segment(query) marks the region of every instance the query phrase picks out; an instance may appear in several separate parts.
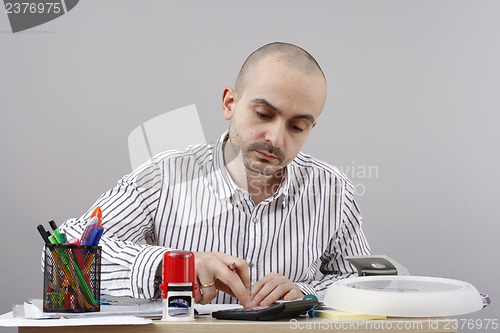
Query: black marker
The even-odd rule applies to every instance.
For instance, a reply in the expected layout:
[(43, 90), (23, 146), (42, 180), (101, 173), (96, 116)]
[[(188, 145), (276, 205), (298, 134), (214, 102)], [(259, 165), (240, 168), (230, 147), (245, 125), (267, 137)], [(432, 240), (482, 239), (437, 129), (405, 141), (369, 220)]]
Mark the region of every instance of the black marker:
[(38, 230), (41, 236), (45, 242), (47, 244), (51, 244), (48, 238), (47, 232), (41, 224), (37, 226), (37, 230)]

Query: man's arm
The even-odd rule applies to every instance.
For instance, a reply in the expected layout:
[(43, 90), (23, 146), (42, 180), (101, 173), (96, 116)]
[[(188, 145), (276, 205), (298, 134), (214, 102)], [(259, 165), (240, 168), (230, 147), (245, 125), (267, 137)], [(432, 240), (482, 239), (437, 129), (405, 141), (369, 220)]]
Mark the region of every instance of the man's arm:
[[(161, 171), (155, 163), (148, 163), (120, 180), (115, 188), (103, 194), (86, 214), (78, 219), (70, 219), (60, 226), (61, 232), (66, 232), (69, 238), (75, 237), (80, 238), (91, 213), (96, 206), (100, 206), (103, 216), (104, 233), (99, 244), (102, 248), (101, 285), (104, 293), (117, 296), (130, 296), (138, 298), (151, 298), (154, 294), (154, 274), (163, 254), (167, 248), (150, 245), (155, 243), (154, 218), (162, 182)], [(146, 241), (149, 245), (138, 245), (142, 241)]]
[[(163, 178), (165, 173), (158, 164), (152, 162), (144, 165), (121, 180), (115, 188), (102, 195), (88, 212), (80, 218), (66, 221), (60, 228), (62, 232), (66, 232), (69, 238), (75, 237), (80, 238), (91, 213), (96, 206), (100, 206), (103, 216), (104, 233), (100, 243), (102, 247), (101, 284), (104, 293), (116, 296), (129, 296), (137, 298), (153, 298), (155, 293), (155, 277), (160, 276), (163, 254), (172, 248), (153, 245), (157, 244), (155, 232), (155, 217), (161, 191), (166, 191), (168, 186), (163, 186), (168, 180)], [(247, 306), (249, 302), (249, 294), (248, 289), (250, 285), (248, 267), (248, 263), (241, 259), (217, 252), (195, 252), (195, 266), (196, 282), (199, 286), (196, 292), (195, 301), (205, 304), (213, 300), (216, 295), (216, 288), (231, 294), (239, 299), (243, 305)], [(138, 245), (142, 241), (147, 241), (147, 245)], [(229, 269), (234, 262), (236, 269)], [(206, 288), (201, 285), (211, 285)]]

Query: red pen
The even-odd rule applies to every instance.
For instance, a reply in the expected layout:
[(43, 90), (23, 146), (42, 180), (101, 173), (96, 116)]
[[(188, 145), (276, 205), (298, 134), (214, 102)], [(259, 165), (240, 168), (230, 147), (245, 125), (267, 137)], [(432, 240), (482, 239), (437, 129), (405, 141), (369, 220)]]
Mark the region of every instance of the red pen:
[[(71, 250), (73, 254), (73, 256), (80, 271), (90, 289), (91, 289), (90, 278), (87, 270), (85, 264), (83, 256), (82, 251), (83, 250), (79, 249), (72, 248)], [(80, 242), (78, 238), (72, 238), (69, 242), (70, 245), (80, 245)]]

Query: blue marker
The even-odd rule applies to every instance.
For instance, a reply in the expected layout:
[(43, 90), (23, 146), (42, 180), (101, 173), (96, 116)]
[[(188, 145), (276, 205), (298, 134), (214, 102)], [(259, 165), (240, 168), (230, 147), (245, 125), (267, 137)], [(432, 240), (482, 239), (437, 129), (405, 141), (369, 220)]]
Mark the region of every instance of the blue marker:
[(92, 243), (90, 243), (90, 239), (91, 239), (97, 227), (98, 222), (98, 218), (99, 217), (95, 216), (87, 223), (84, 233), (82, 236), (81, 241), (81, 245), (92, 245)]
[[(88, 242), (87, 246), (97, 246), (103, 233), (104, 229), (103, 227), (100, 227), (96, 228)], [(86, 255), (87, 254), (89, 250), (84, 250), (84, 255)]]
[(104, 229), (103, 227), (98, 227), (96, 230), (92, 245), (94, 246), (98, 246), (99, 243), (103, 233)]

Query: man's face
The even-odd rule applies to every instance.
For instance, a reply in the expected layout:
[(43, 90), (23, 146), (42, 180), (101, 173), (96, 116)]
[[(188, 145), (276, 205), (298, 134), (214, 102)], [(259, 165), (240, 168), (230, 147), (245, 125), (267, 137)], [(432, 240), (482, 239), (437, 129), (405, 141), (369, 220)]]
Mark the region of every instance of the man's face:
[[(326, 97), (326, 84), (322, 75), (318, 72), (310, 76), (287, 65), (285, 60), (270, 56), (260, 61), (251, 72), (242, 94), (235, 92), (235, 103), (229, 103), (224, 112), (225, 118), (231, 120), (229, 134), (230, 141), (234, 144), (238, 145), (241, 150), (244, 165), (249, 170), (264, 175), (272, 175), (281, 170), (295, 158), (308, 136), (322, 110)], [(226, 89), (224, 98), (229, 93), (234, 93)]]

